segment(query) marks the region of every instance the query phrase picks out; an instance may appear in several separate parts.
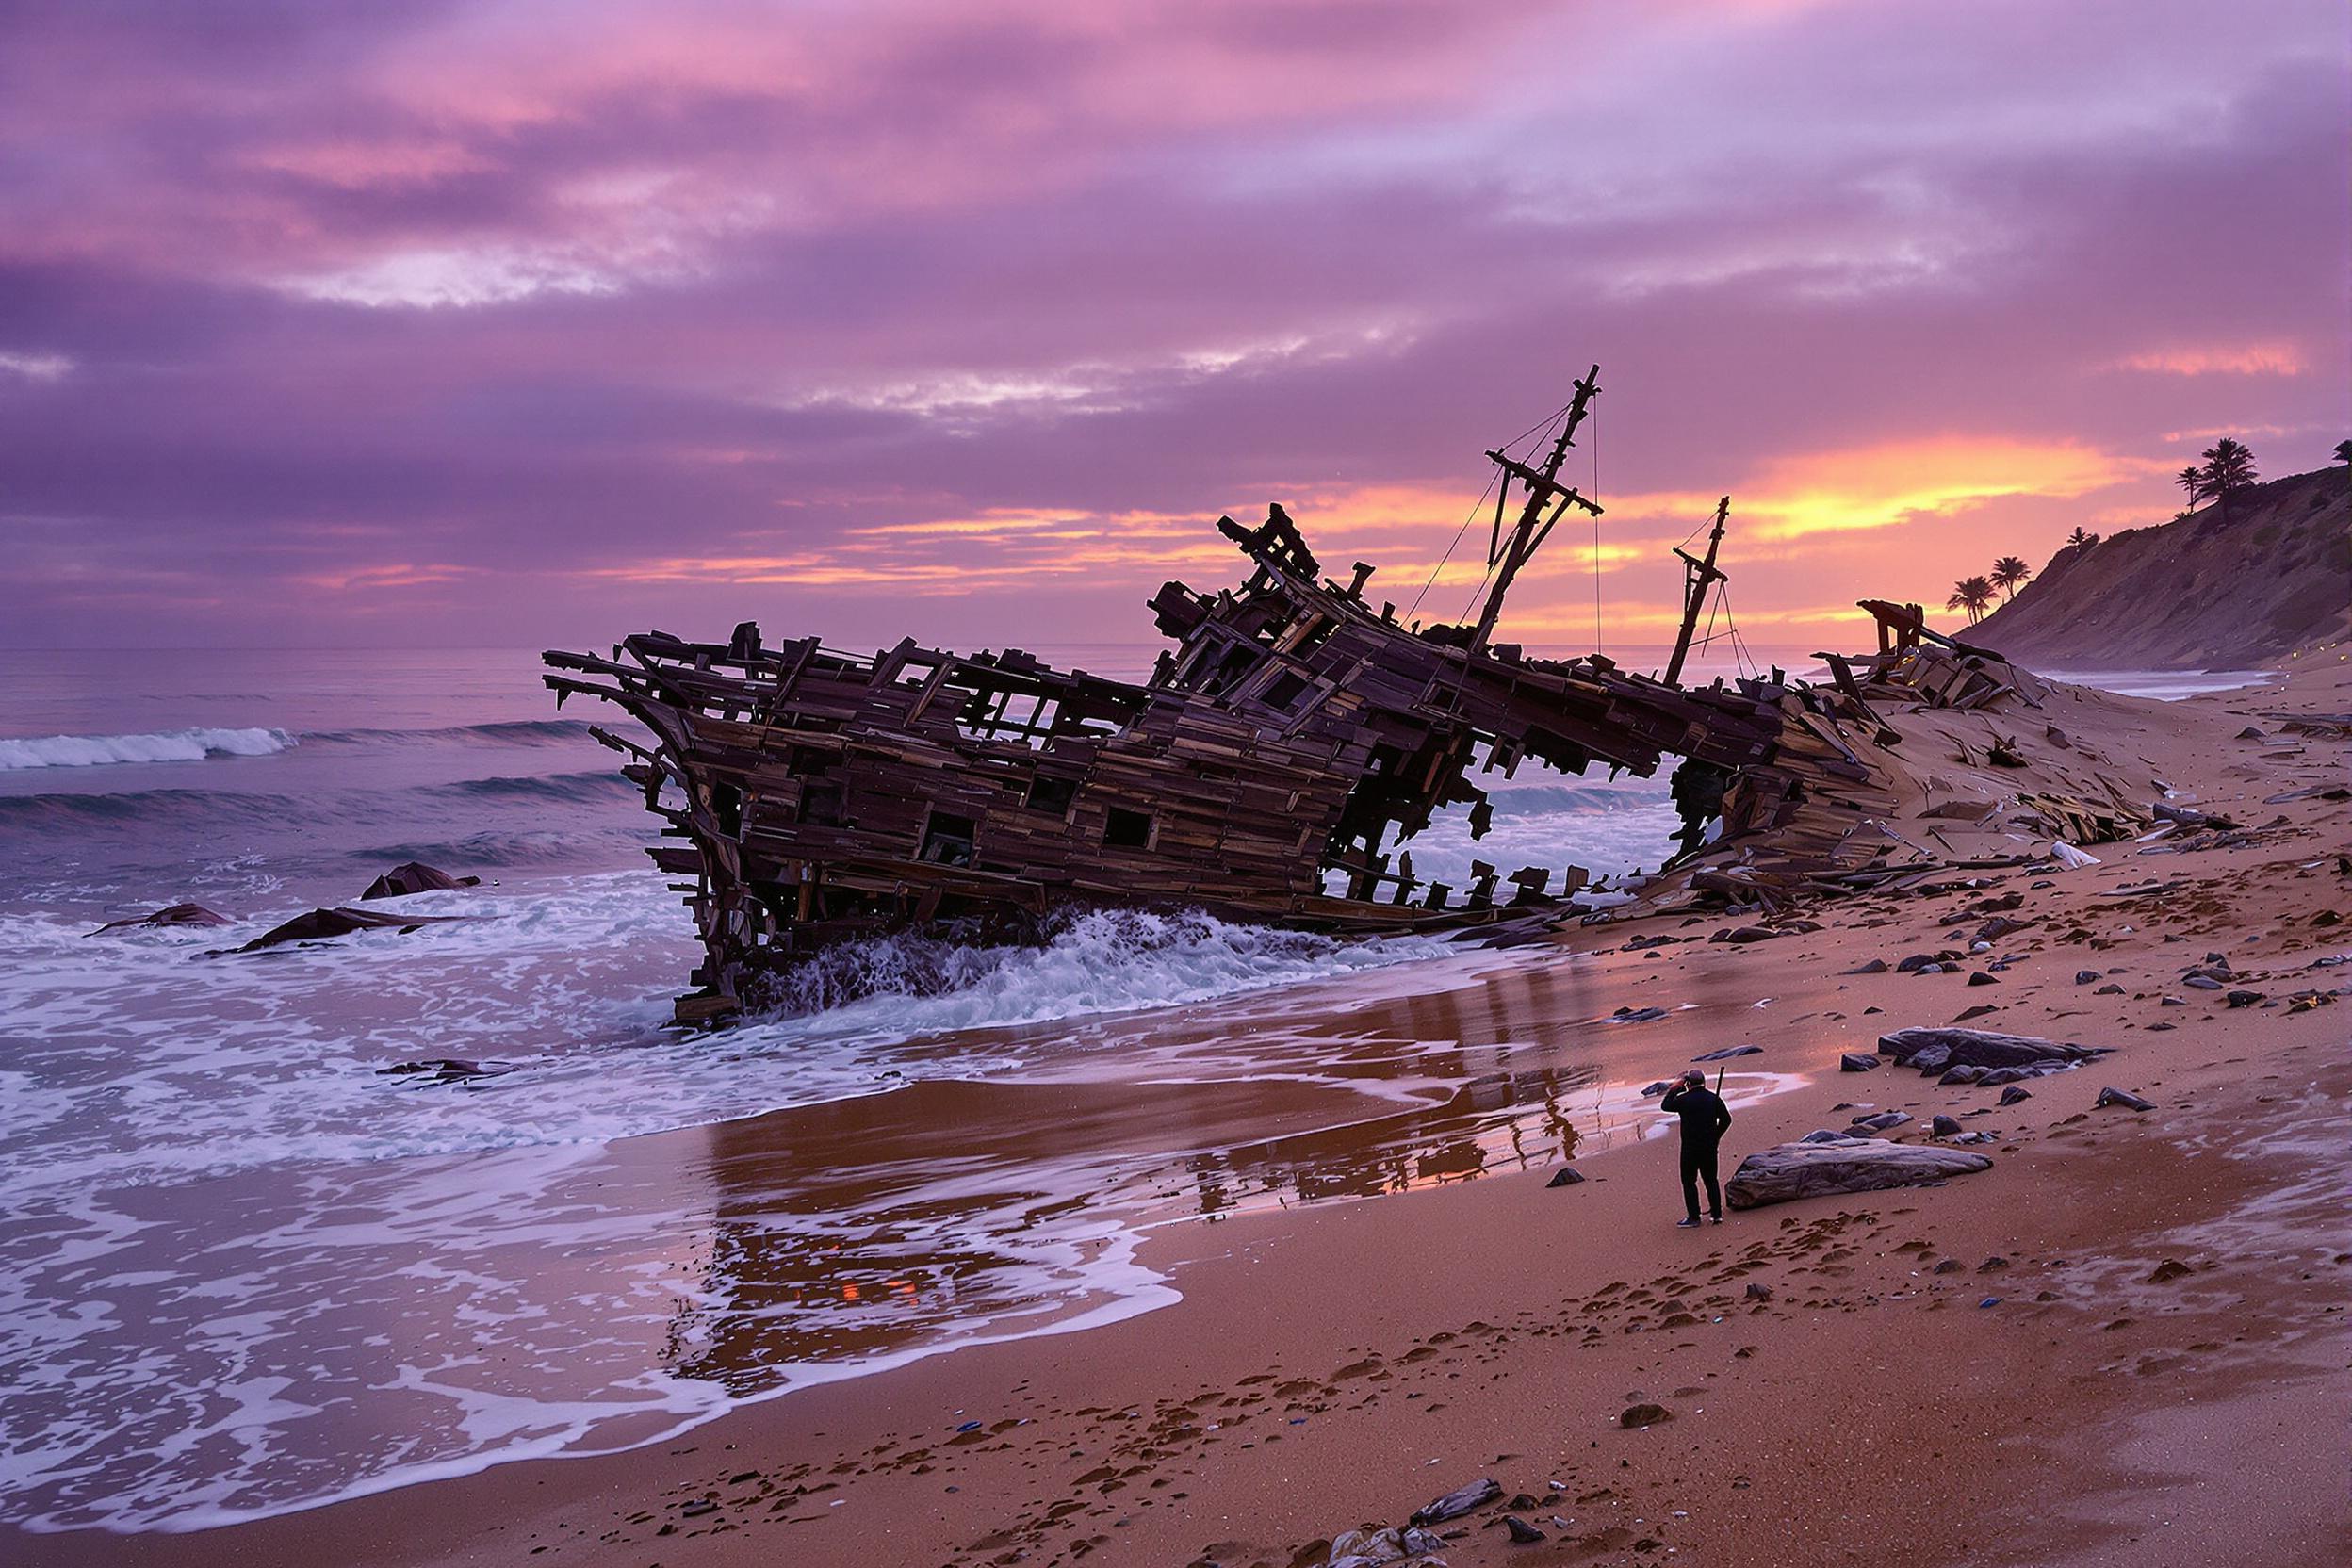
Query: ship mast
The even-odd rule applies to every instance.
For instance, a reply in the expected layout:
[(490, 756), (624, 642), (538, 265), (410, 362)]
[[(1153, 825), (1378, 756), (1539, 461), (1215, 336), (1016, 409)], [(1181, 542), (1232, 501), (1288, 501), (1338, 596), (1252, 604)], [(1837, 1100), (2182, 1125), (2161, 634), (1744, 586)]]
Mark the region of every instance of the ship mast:
[[(1541, 467), (1530, 466), (1492, 449), (1485, 454), (1504, 471), (1490, 544), (1489, 564), (1495, 579), (1467, 647), (1474, 653), (1484, 647), (1498, 616), (1506, 594), (1516, 574), (1543, 543), (1570, 504), (1582, 507), (1597, 518), (1604, 509), (1556, 478), (1597, 388), (1597, 363), (1584, 379), (1576, 382), (1565, 422), (1550, 453)], [(1506, 536), (1502, 517), (1515, 478), (1527, 487), (1522, 512)]]
[(1674, 550), (1686, 565), (1686, 594), (1683, 616), (1674, 651), (1663, 678), (1668, 685), (1677, 685), (1695, 630), (1697, 619), (1712, 585), (1727, 576), (1716, 566), (1718, 550), (1724, 532), (1730, 500), (1727, 495), (1720, 499), (1703, 561), (1694, 558), (1678, 547)]

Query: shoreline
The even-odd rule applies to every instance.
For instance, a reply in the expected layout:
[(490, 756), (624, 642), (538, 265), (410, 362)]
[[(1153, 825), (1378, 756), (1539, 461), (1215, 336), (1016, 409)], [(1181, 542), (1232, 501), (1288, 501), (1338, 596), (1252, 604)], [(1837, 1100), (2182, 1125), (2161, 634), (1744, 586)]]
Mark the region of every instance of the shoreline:
[[(1993, 1096), (1882, 1070), (1841, 1076), (1838, 1054), (1995, 995), (1986, 1026), (2122, 1047), (2115, 1056), (2032, 1085), (2034, 1099), (1986, 1123), (2004, 1133), (1992, 1170), (1935, 1187), (1757, 1209), (1694, 1234), (1665, 1226), (1679, 1203), (1663, 1141), (1627, 1138), (1576, 1188), (1545, 1190), (1540, 1170), (1153, 1229), (1141, 1250), (1183, 1299), (1088, 1331), (976, 1347), (733, 1409), (657, 1450), (496, 1464), (469, 1475), (189, 1535), (10, 1534), (21, 1562), (589, 1561), (727, 1564), (790, 1551), (822, 1562), (1142, 1560), (1289, 1564), (1300, 1548), (1365, 1521), (1393, 1525), (1434, 1495), (1492, 1473), (1553, 1544), (1513, 1549), (1490, 1527), (1447, 1544), (1448, 1561), (1739, 1560), (1739, 1543), (1788, 1519), (1838, 1527), (1812, 1561), (1853, 1550), (1925, 1553), (1916, 1560), (2141, 1562), (2118, 1520), (2070, 1516), (2118, 1490), (2062, 1485), (2087, 1432), (2132, 1429), (2102, 1461), (2131, 1487), (2179, 1460), (2183, 1431), (2223, 1431), (2239, 1444), (2342, 1405), (2342, 1289), (2352, 1247), (2340, 1214), (2294, 1195), (2329, 1151), (2283, 1138), (2278, 1104), (2321, 1123), (2352, 1086), (2343, 1044), (2349, 1011), (2159, 1006), (2163, 977), (2252, 931), (2248, 972), (2339, 951), (2309, 919), (2345, 901), (2341, 877), (2302, 864), (2343, 846), (2342, 806), (2301, 801), (2269, 841), (2152, 861), (2116, 852), (2029, 895), (2031, 961), (1961, 999), (1959, 976), (1844, 975), (1851, 964), (1936, 945), (1948, 899), (1858, 897), (1814, 911), (1823, 929), (1754, 947), (1703, 941), (1629, 953), (1626, 932), (1682, 932), (1670, 923), (1578, 930), (1576, 997), (1647, 1003), (1659, 984), (1773, 997), (1749, 1022), (1757, 1068), (1808, 1075), (1802, 1087), (1739, 1110), (1727, 1156), (1845, 1118), (1824, 1108), (1843, 1097), (1965, 1116)], [(2350, 1538), (2325, 1450), (2179, 1484), (2190, 1513), (2222, 1520), (2234, 1548), (2317, 1563)], [(2232, 702), (2344, 711), (2343, 670), (2303, 664), (2278, 684), (2193, 697), (2149, 743), (2164, 775), (2217, 809), (2287, 770), (2231, 753)], [(1610, 1078), (1637, 1084), (1723, 1043), (1721, 1019), (1674, 1014), (1608, 1035)], [(2235, 1224), (2247, 1258), (2291, 1253), (2265, 1204), (2319, 1225), (2315, 1296), (2196, 1238)], [(2126, 997), (2097, 1000), (2069, 977), (2097, 942), (2097, 963), (2129, 970)], [(2159, 873), (2188, 885), (2162, 905), (2100, 897)], [(2159, 1100), (2147, 1116), (2089, 1107), (2107, 1081)], [(2202, 1252), (2168, 1291), (2147, 1282), (2166, 1246)], [(2262, 1335), (2186, 1339), (2173, 1329), (2234, 1315)], [(1615, 1427), (1619, 1410), (1654, 1400), (1675, 1415), (1643, 1432)], [(2188, 1190), (2165, 1179), (2164, 1153), (2218, 1172)], [(2323, 774), (2341, 748), (2317, 743), (2294, 766)], [(1824, 1413), (1835, 1413), (1838, 1463), (1821, 1462)], [(2227, 1166), (2224, 1138), (2257, 1147), (2281, 1145)], [(1919, 1270), (1921, 1239), (1959, 1272)], [(2154, 1303), (2096, 1321), (2102, 1298)], [(2230, 1070), (2290, 1069), (2275, 1086)], [(2176, 1389), (2211, 1386), (2189, 1415)], [(1469, 1398), (1447, 1383), (1507, 1382)]]

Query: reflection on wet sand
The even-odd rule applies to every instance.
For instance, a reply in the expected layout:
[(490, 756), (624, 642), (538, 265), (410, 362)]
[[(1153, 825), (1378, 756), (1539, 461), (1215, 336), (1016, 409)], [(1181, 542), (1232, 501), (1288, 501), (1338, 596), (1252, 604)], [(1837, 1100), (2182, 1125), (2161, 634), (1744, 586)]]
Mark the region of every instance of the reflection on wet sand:
[(1046, 1326), (1087, 1306), (1091, 1266), (1153, 1224), (1336, 1198), (1365, 1198), (1550, 1165), (1638, 1134), (1650, 1111), (1590, 1058), (1608, 1037), (1576, 962), (1494, 961), (1414, 966), (1355, 982), (1329, 1000), (1296, 992), (1060, 1027), (1079, 1047), (1041, 1083), (924, 1083), (881, 1097), (773, 1113), (710, 1129), (710, 1174), (716, 1193), (702, 1287), (674, 1334), (668, 1364), (677, 1373), (745, 1394), (768, 1386), (793, 1364), (892, 1356), (987, 1318), (990, 1336)]

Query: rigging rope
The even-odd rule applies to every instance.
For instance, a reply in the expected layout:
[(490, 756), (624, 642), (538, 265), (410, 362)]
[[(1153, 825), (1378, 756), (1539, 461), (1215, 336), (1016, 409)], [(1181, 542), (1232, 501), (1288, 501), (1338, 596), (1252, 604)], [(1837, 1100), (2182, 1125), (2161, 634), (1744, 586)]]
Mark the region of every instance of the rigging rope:
[[(1592, 514), (1593, 536), (1592, 571), (1595, 629), (1593, 650), (1596, 656), (1602, 651), (1601, 588), (1601, 557), (1602, 542), (1599, 513), (1595, 510)], [(1590, 498), (1597, 504), (1600, 491), (1598, 477), (1598, 414), (1596, 406), (1592, 414), (1592, 434), (1590, 451), (1592, 476)]]
[[(1404, 614), (1408, 621), (1414, 613), (1463, 537), (1480, 514), (1498, 480), (1508, 484), (1507, 478), (1499, 467), (1490, 478), (1460, 528)], [(1507, 453), (1532, 435), (1543, 431), (1547, 436), (1550, 427), (1567, 415), (1568, 405), (1562, 407), (1504, 444), (1499, 449)], [(1491, 578), (1494, 565), (1490, 561), (1487, 576)], [(1471, 601), (1474, 606), (1478, 596), (1474, 591)], [(1469, 612), (1466, 608), (1462, 618), (1467, 620)], [(1485, 580), (1481, 579), (1479, 591), (1483, 590)]]

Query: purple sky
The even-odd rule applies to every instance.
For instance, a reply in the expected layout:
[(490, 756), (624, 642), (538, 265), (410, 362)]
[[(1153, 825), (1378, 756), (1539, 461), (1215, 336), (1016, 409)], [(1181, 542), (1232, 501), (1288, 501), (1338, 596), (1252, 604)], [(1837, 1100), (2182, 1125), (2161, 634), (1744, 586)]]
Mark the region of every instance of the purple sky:
[[(1602, 497), (1604, 642), (1662, 640), (1679, 579), (1666, 549), (1733, 493), (1733, 604), (1758, 641), (1861, 640), (1850, 601), (1863, 594), (1933, 598), (2001, 552), (2040, 562), (2073, 525), (2108, 532), (2173, 514), (2171, 475), (2220, 433), (2241, 434), (2271, 476), (2317, 467), (2352, 427), (2347, 13), (2341, 0), (2211, 4), (1281, 4), (960, 5), (94, 0), (0, 8), (0, 646), (596, 643), (648, 626), (719, 636), (740, 617), (857, 647), (911, 633), (962, 646), (1140, 639), (1158, 580), (1230, 581), (1241, 563), (1208, 525), (1284, 499), (1331, 568), (1376, 561), (1375, 597), (1413, 598), (1487, 478), (1479, 451), (1557, 408), (1588, 363), (1604, 367), (1595, 441), (1570, 466)], [(1516, 590), (1506, 634), (1591, 645), (1594, 558), (1591, 532), (1559, 538)], [(1474, 542), (1442, 573), (1423, 613), (1457, 614), (1483, 564)]]

